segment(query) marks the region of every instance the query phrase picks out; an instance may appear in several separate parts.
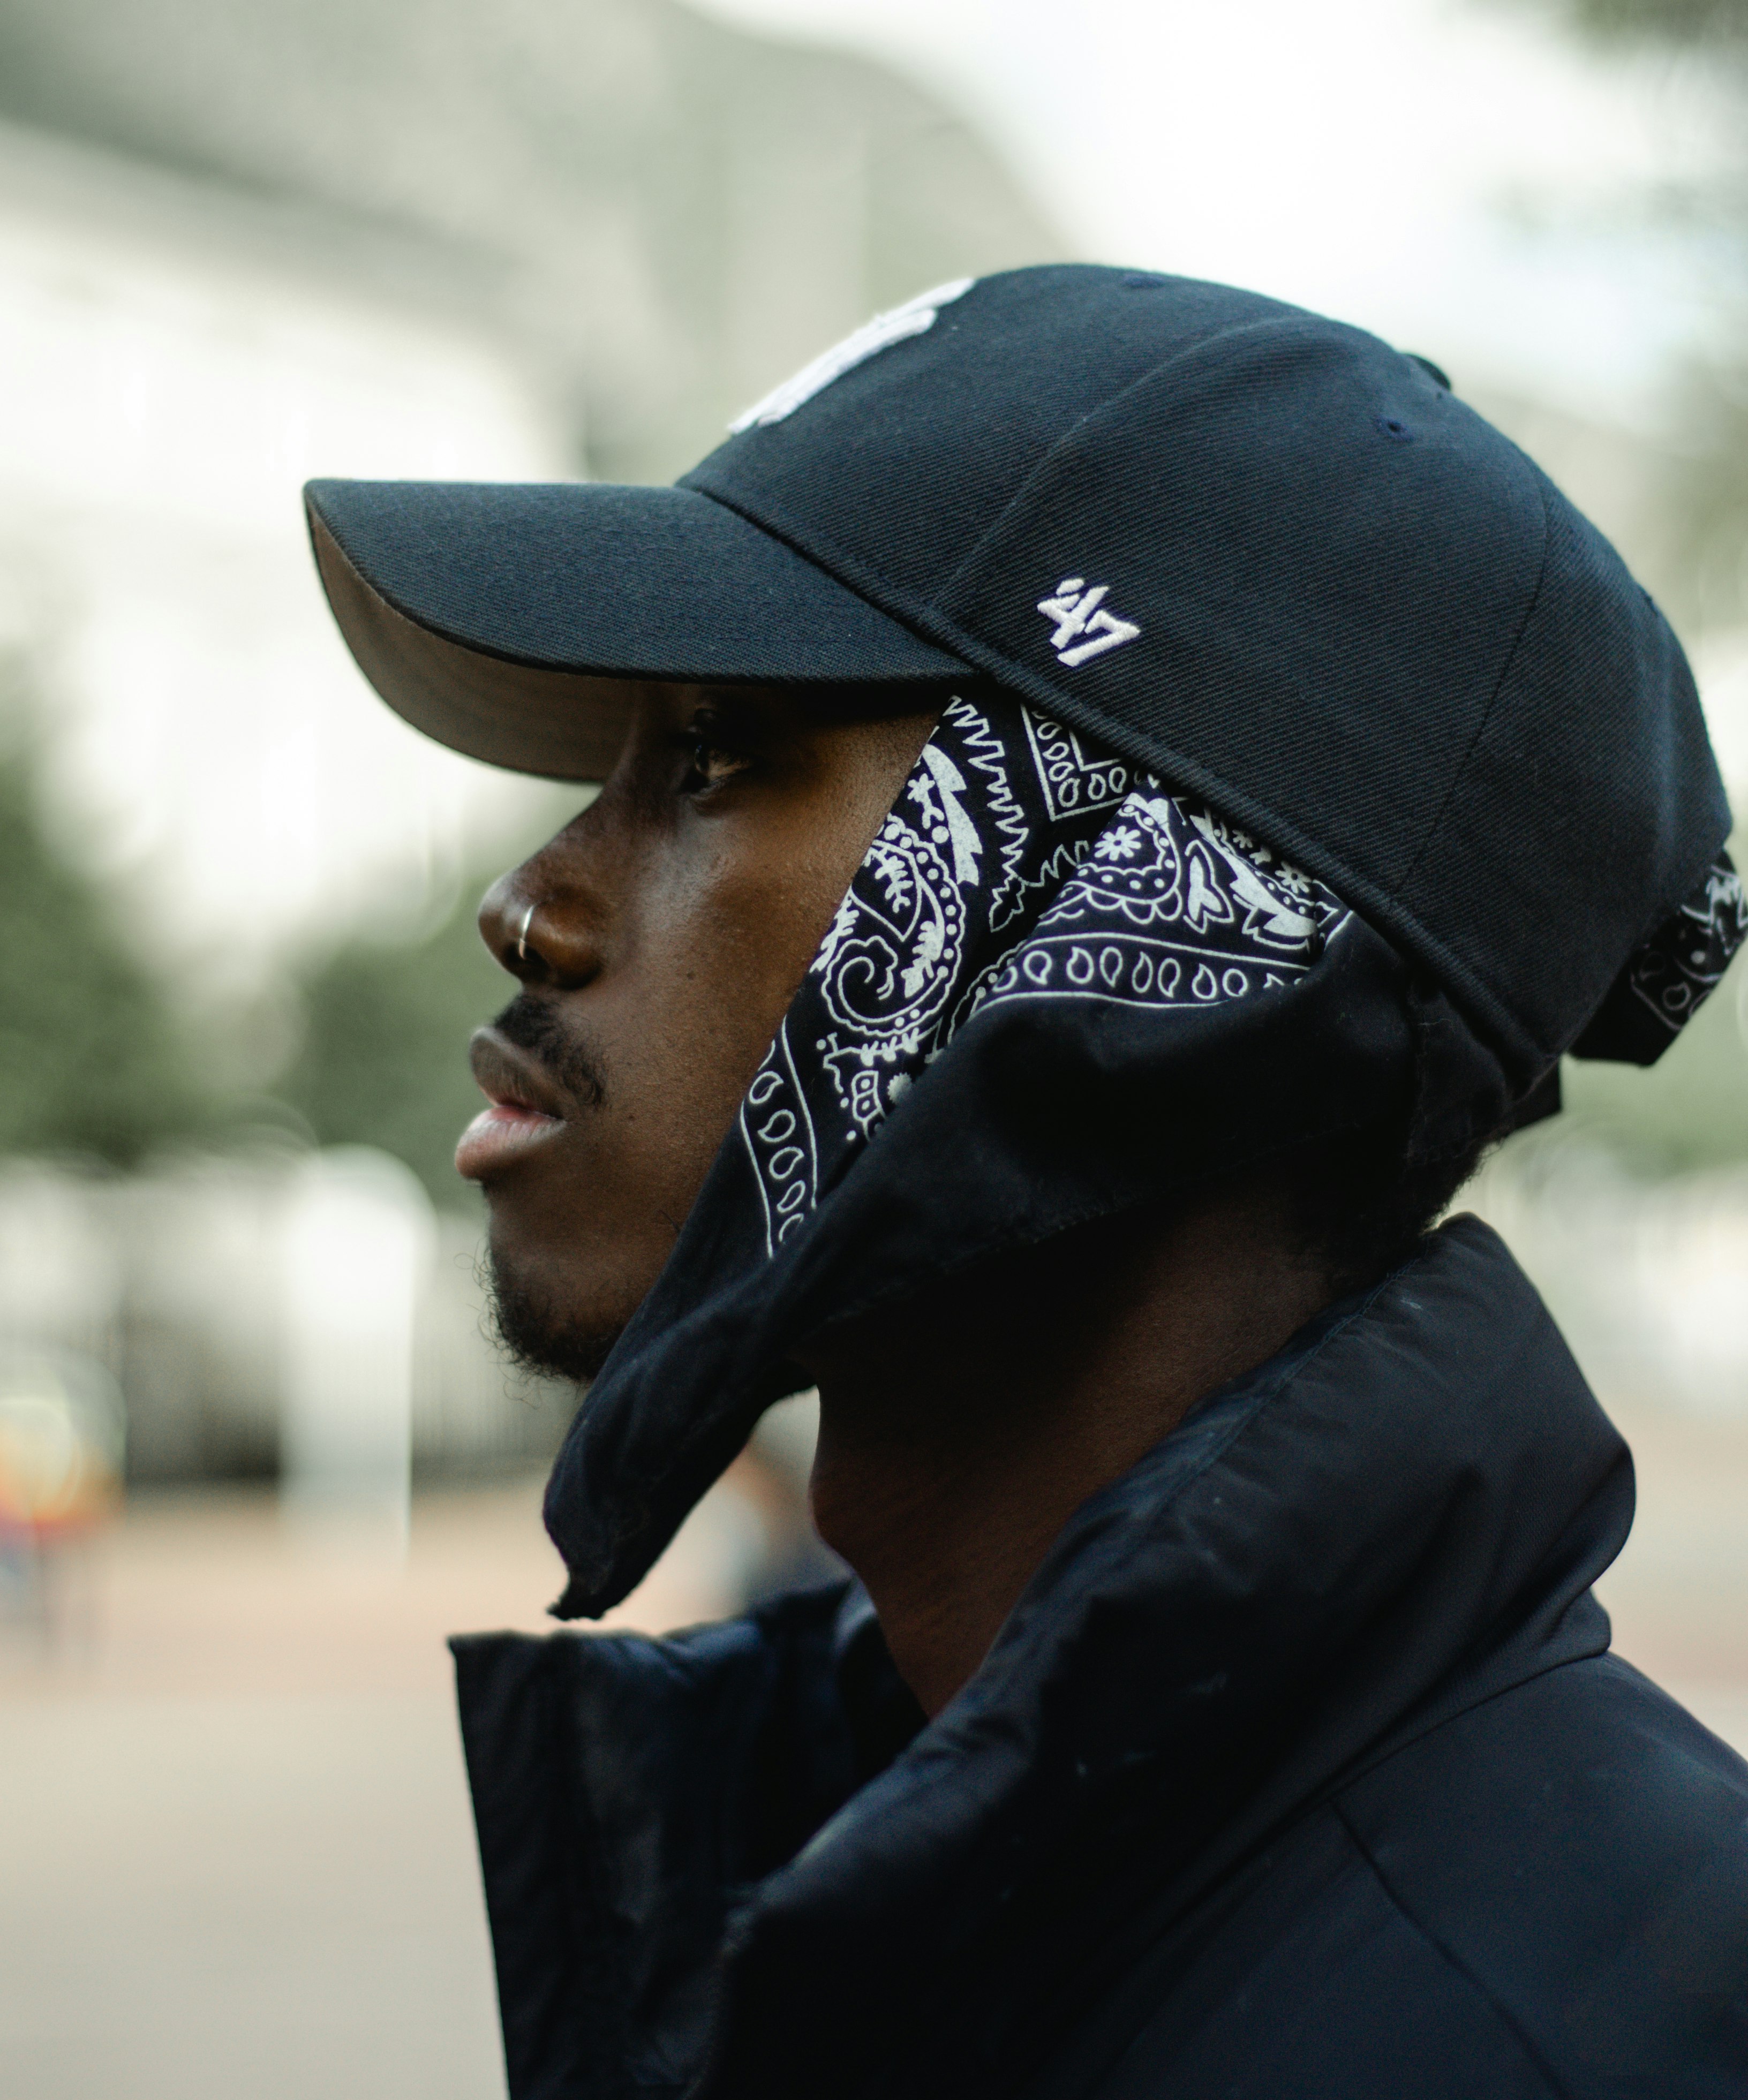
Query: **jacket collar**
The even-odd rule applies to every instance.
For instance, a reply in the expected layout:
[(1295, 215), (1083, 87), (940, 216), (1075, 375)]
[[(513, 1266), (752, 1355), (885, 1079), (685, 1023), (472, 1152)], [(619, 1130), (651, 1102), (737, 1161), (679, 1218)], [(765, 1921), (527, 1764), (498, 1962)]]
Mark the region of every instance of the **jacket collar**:
[[(1496, 1236), (1472, 1217), (1446, 1225), (1415, 1262), (1311, 1325), (1277, 1359), (1212, 1396), (1137, 1467), (1077, 1511), (965, 1690), (894, 1755), (905, 1700), (863, 1603), (791, 1598), (753, 1620), (660, 1643), (561, 1636), (488, 1658), (460, 1646), (465, 1717), (516, 2093), (619, 2090), (620, 2076), (708, 2093), (814, 2100), (823, 2063), (841, 2094), (1013, 2089), (1135, 1935), (1164, 1933), (1299, 1813), (1420, 1732), (1527, 1678), (1607, 1646), (1607, 1622), (1588, 1587), (1618, 1552), (1631, 1520), (1631, 1465), (1535, 1294)], [(525, 1843), (493, 1833), (534, 1829), (532, 1775), (552, 1762), (554, 1843), (575, 1853), (552, 1930), (534, 1926)], [(555, 2060), (550, 2036), (564, 2027), (563, 2076), (518, 2076), (514, 2021), (533, 2005), (525, 2061)]]
[[(950, 2032), (987, 2067), (1040, 2045), (1044, 2004), (1059, 2001), (1125, 1917), (1181, 1911), (1279, 1824), (1344, 1778), (1463, 1709), (1561, 1661), (1607, 1646), (1607, 1621), (1587, 1593), (1623, 1543), (1631, 1516), (1631, 1465), (1533, 1290), (1491, 1230), (1470, 1217), (1445, 1227), (1427, 1253), (1369, 1295), (1320, 1318), (1272, 1362), (1215, 1395), (1137, 1467), (1075, 1515), (978, 1674), (957, 1699), (748, 1903), (731, 1923), (718, 2060), (724, 2089), (801, 2093), (810, 2062), (892, 2062), (910, 2054), (950, 2001)], [(945, 2068), (937, 2031), (925, 2052), (934, 2080)]]

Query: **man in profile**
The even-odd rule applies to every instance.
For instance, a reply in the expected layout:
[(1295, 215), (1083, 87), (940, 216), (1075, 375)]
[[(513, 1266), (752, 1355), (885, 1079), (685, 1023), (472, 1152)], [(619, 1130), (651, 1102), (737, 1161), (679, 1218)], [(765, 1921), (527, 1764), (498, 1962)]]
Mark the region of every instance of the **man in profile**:
[(520, 989), (473, 1052), (487, 1103), (457, 1156), (487, 1192), (501, 1324), (529, 1358), (594, 1382), (551, 1480), (546, 1516), (570, 1571), (559, 1617), (596, 1616), (627, 1594), (777, 1397), (818, 1385), (815, 1520), (857, 1577), (669, 1641), (477, 1637), (457, 1652), (514, 2100), (652, 2090), (724, 2096), (990, 2094), (1045, 2100), (1720, 2094), (1748, 2089), (1748, 1768), (1624, 1663), (1590, 1591), (1631, 1523), (1631, 1461), (1504, 1246), (1473, 1218), (1433, 1224), (1491, 1138), (1556, 1106), (1562, 1053), (1651, 1061), (1716, 982), (1745, 929), (1722, 792), (1680, 647), (1605, 541), (1424, 360), (1248, 293), (1075, 266), (947, 285), (880, 318), (754, 408), (676, 488), (314, 484), (311, 526), (329, 600), (366, 673), (407, 719), (457, 748), (530, 772), (605, 783), (584, 814), (488, 896), (481, 930)]

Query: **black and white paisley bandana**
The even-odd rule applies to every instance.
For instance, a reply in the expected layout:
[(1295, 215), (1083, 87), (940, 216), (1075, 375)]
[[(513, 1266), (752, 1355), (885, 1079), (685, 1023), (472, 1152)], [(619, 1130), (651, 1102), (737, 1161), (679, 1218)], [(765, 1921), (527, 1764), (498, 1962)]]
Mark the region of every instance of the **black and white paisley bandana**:
[[(971, 1257), (1147, 1199), (1181, 1173), (1227, 1167), (1329, 1117), (1370, 1118), (1411, 1065), (1400, 962), (1329, 890), (1204, 807), (1080, 735), (995, 693), (952, 698), (861, 866), (763, 1062), (662, 1275), (592, 1385), (547, 1490), (547, 1523), (572, 1573), (560, 1616), (598, 1613), (627, 1592), (742, 1444), (766, 1405), (806, 1381), (784, 1360), (802, 1336), (865, 1304), (902, 1297)], [(1300, 1040), (1296, 1068), (1283, 1078), (1283, 1027)]]
[(1248, 998), (1303, 974), (1349, 916), (1331, 892), (1205, 809), (1074, 732), (1016, 704), (997, 708), (955, 697), (876, 838), (747, 1096), (738, 1123), (759, 1192), (767, 1252), (798, 1229), (866, 1147), (898, 1102), (965, 1025), (986, 1008), (1052, 1001), (1106, 1002), (1155, 1016), (1164, 1027), (1177, 1015)]
[(1748, 896), (1728, 855), (1721, 852), (1697, 890), (1677, 911), (1664, 920), (1633, 956), (1573, 1048), (1582, 1057), (1649, 1065), (1656, 1061), (1716, 987), (1730, 961), (1748, 937)]
[[(788, 1353), (832, 1321), (884, 1308), (902, 1320), (906, 1296), (981, 1257), (1133, 1207), (1311, 1140), (1401, 1114), (1407, 1128), (1446, 1127), (1450, 1144), (1501, 1123), (1514, 1098), (1495, 1057), (1373, 928), (1323, 886), (1204, 807), (1089, 739), (994, 692), (951, 699), (846, 893), (658, 1280), (592, 1385), (549, 1483), (546, 1521), (572, 1574), (558, 1616), (598, 1615), (631, 1590), (774, 1400), (806, 1383)], [(1666, 1043), (1742, 939), (1742, 889), (1727, 862), (1632, 961), (1578, 1048), (1586, 1054), (1642, 1057), (1647, 1030)]]

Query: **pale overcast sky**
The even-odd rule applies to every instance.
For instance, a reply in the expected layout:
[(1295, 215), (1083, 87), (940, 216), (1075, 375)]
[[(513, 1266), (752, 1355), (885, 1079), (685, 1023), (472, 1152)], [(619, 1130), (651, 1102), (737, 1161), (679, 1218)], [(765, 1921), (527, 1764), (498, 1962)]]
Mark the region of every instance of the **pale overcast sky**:
[[(461, 342), (411, 339), (390, 312), (328, 311), (294, 282), (241, 282), (216, 254), (116, 243), (53, 218), (29, 183), (15, 179), (0, 212), (0, 378), (35, 412), (0, 433), (0, 637), (48, 653), (59, 701), (55, 803), (83, 851), (98, 843), (146, 925), (172, 929), (191, 964), (245, 975), (313, 924), (343, 922), (366, 901), (373, 924), (417, 922), (521, 809), (522, 786), (425, 743), (367, 696), (315, 590), (294, 490), (311, 465), (342, 459), (357, 473), (545, 478), (569, 464), (518, 373)], [(980, 121), (1084, 254), (1235, 280), (1356, 320), (1448, 365), (1461, 390), (1503, 385), (1603, 415), (1637, 412), (1662, 358), (1693, 325), (1696, 298), (1669, 240), (1527, 232), (1506, 207), (1514, 195), (1574, 218), (1667, 172), (1693, 126), (1671, 90), (1578, 56), (1501, 0), (713, 0), (707, 3), (739, 22), (867, 51), (898, 64)]]
[(1085, 254), (1241, 282), (1365, 324), (1452, 367), (1462, 380), (1549, 394), (1595, 414), (1640, 415), (1665, 360), (1699, 324), (1695, 262), (1666, 235), (1610, 228), (1645, 188), (1704, 154), (1708, 117), (1696, 88), (1655, 69), (1586, 55), (1512, 0), (704, 0), (710, 11), (747, 26), (877, 54), (942, 92), (983, 125)]

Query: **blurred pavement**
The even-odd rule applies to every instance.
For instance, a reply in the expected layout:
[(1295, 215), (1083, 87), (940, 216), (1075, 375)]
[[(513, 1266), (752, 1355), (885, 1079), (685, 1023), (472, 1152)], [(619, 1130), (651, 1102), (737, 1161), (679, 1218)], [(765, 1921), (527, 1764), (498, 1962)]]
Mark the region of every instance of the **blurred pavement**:
[[(491, 1972), (443, 1635), (501, 1625), (541, 1630), (559, 1570), (537, 1523), (538, 1483), (419, 1498), (404, 1568), (289, 1529), (267, 1493), (188, 1493), (136, 1499), (119, 1529), (68, 1575), (56, 1652), (43, 1655), (20, 1627), (0, 1651), (0, 1791), (7, 1806), (5, 1904), (0, 1907), (0, 2097), (15, 2100), (487, 2100), (502, 2093)], [(1708, 1723), (1748, 1750), (1748, 1423), (1622, 1411), (1640, 1465), (1641, 1514), (1631, 1546), (1605, 1588), (1622, 1652), (1681, 1695)], [(711, 1614), (731, 1595), (747, 1548), (747, 1505), (720, 1489), (620, 1619), (653, 1629)]]
[[(542, 1608), (559, 1589), (559, 1565), (538, 1524), (539, 1481), (515, 1488), (426, 1497), (416, 1502), (407, 1565), (311, 1540), (282, 1523), (271, 1492), (193, 1492), (136, 1499), (117, 1530), (64, 1575), (60, 1638), (46, 1655), (29, 1627), (0, 1627), (0, 1796), (7, 1805), (0, 1934), (0, 2096), (28, 2100), (485, 2100), (502, 2092), (492, 1982), (444, 1634), (505, 1625), (550, 1631)], [(720, 1610), (745, 1520), (721, 1491), (618, 1620), (648, 1627), (682, 1623)]]

